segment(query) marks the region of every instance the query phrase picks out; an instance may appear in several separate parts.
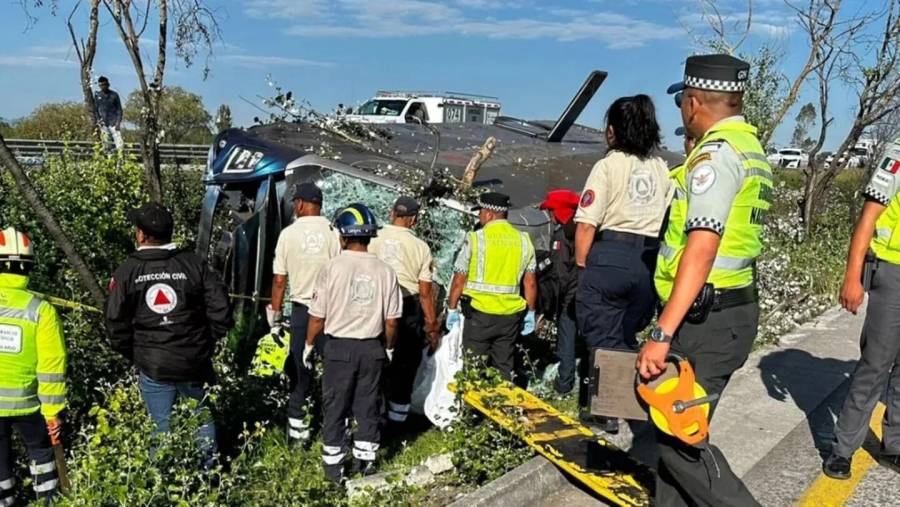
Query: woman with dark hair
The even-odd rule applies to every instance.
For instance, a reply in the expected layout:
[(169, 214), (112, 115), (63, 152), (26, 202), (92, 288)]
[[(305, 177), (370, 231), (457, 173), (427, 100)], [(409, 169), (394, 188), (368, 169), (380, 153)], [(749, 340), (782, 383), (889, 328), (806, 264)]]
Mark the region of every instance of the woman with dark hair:
[[(575, 262), (582, 270), (576, 295), (576, 315), (579, 331), (584, 338), (588, 351), (597, 348), (637, 350), (636, 334), (650, 323), (656, 304), (653, 276), (659, 243), (659, 234), (673, 189), (668, 177), (667, 163), (656, 154), (661, 140), (652, 100), (646, 94), (616, 99), (606, 113), (606, 138), (609, 148), (606, 156), (595, 164), (587, 180), (576, 215)], [(605, 419), (597, 421), (604, 431), (614, 432), (618, 431), (618, 421)], [(590, 406), (586, 387), (583, 381), (579, 399), (582, 408)], [(583, 359), (581, 371), (585, 380), (589, 361)]]

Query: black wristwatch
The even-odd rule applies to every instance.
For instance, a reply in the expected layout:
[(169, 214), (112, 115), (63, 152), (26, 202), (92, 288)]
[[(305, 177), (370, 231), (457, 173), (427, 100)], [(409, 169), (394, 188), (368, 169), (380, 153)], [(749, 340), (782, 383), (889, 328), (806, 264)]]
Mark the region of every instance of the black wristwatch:
[(654, 342), (663, 343), (670, 343), (672, 340), (672, 335), (668, 335), (657, 325), (651, 332), (650, 336), (650, 340)]

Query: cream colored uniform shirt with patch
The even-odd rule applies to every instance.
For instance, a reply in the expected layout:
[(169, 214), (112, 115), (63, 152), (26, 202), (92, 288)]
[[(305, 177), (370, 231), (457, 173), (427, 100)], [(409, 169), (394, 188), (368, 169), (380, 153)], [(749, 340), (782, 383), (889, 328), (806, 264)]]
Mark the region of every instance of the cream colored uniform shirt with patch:
[(384, 322), (388, 319), (399, 319), (402, 315), (402, 297), (396, 274), (391, 267), (372, 253), (349, 251), (345, 250), (338, 256), (327, 263), (317, 276), (313, 300), (309, 310), (310, 315), (325, 319), (325, 334), (339, 338), (366, 339), (379, 337), (384, 332)]
[(427, 244), (416, 236), (414, 232), (407, 228), (388, 224), (378, 232), (378, 236), (372, 239), (368, 250), (392, 267), (396, 274), (404, 296), (419, 295), (419, 282), (431, 282), (433, 277), (433, 259), (431, 251)]
[(669, 177), (669, 170), (664, 160), (658, 157), (643, 159), (614, 150), (595, 164), (586, 182), (575, 218), (576, 222), (594, 225), (600, 230), (610, 230), (652, 237), (658, 237), (665, 213), (675, 189)]
[(328, 220), (320, 216), (297, 217), (293, 224), (282, 230), (276, 246), (273, 270), (274, 275), (287, 275), (289, 284), (291, 301), (309, 306), (312, 299), (316, 277), (323, 266), (331, 259), (340, 254), (341, 250), (338, 232), (332, 229)]

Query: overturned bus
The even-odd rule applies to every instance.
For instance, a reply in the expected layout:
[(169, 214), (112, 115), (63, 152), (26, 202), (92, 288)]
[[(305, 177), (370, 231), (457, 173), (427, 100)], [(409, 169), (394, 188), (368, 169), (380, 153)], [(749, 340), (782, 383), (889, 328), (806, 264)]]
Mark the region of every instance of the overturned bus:
[[(510, 195), (515, 208), (510, 213), (510, 222), (531, 234), (537, 250), (547, 249), (553, 227), (547, 215), (535, 207), (550, 189), (564, 188), (580, 191), (593, 164), (605, 154), (607, 147), (602, 131), (574, 123), (607, 76), (605, 72), (593, 71), (557, 121), (533, 121), (500, 116), (490, 124), (471, 122), (431, 124), (413, 119), (408, 123), (355, 126), (330, 122), (281, 122), (244, 129), (229, 129), (219, 134), (210, 149), (205, 176), (206, 189), (197, 247), (200, 254), (211, 257), (224, 274), (230, 290), (257, 305), (270, 294), (274, 251), (279, 232), (292, 221), (291, 189), (297, 182), (314, 181), (324, 192), (323, 213), (328, 217), (341, 206), (361, 201), (385, 221), (393, 200), (401, 193), (414, 195), (427, 203), (416, 232), (434, 249), (437, 283), (446, 288), (449, 282), (452, 262), (466, 231), (473, 227), (472, 194), (460, 191), (458, 184), (473, 155), (491, 136), (497, 140), (497, 147), (478, 172), (472, 187), (501, 191)], [(681, 157), (665, 151), (666, 159), (674, 163)]]

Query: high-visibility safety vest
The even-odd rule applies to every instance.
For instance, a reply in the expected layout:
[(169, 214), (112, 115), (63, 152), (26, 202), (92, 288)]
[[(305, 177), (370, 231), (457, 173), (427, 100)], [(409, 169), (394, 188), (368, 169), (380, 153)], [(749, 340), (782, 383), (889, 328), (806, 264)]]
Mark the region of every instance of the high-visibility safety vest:
[[(898, 194), (892, 195), (886, 195), (875, 188), (867, 188), (866, 192), (879, 199), (880, 202), (888, 201), (886, 209), (880, 214), (876, 222), (875, 233), (870, 243), (870, 247), (878, 259), (894, 264), (900, 264), (900, 198)], [(873, 175), (873, 183), (877, 182), (879, 178), (893, 179), (898, 177), (897, 172), (900, 156), (900, 139), (895, 139), (886, 149), (881, 162)]]
[(481, 312), (496, 315), (510, 315), (523, 311), (526, 307), (526, 302), (520, 292), (521, 281), (528, 264), (533, 259), (534, 249), (528, 234), (517, 230), (505, 220), (495, 220), (487, 224), (480, 230), (469, 233), (469, 242), (471, 249), (467, 279), (463, 294), (471, 297), (471, 306)]
[(667, 301), (671, 293), (678, 268), (687, 240), (686, 226), (688, 202), (688, 169), (695, 158), (701, 154), (703, 145), (712, 142), (727, 142), (741, 159), (744, 172), (742, 186), (733, 201), (714, 263), (707, 282), (720, 289), (738, 288), (750, 285), (754, 280), (754, 263), (762, 249), (761, 234), (764, 221), (770, 206), (772, 190), (772, 173), (763, 149), (756, 136), (756, 128), (743, 121), (735, 120), (721, 123), (715, 126), (699, 140), (683, 165), (672, 172), (676, 187), (669, 213), (669, 222), (660, 249), (655, 275), (655, 285), (661, 300)]
[(40, 411), (45, 418), (52, 419), (66, 406), (66, 350), (61, 326), (56, 310), (48, 303), (35, 296), (26, 290), (28, 277), (0, 272), (0, 417), (27, 415)]

